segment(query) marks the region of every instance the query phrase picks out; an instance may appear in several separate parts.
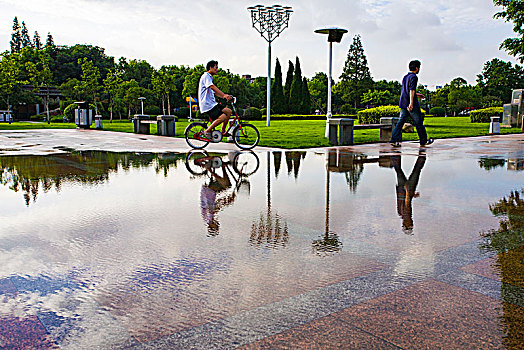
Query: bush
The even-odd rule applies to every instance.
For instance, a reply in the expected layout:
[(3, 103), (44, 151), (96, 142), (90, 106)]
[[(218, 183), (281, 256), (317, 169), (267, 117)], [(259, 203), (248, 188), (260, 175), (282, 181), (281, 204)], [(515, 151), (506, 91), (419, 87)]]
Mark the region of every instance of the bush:
[(340, 112), (343, 114), (353, 115), (357, 114), (357, 109), (352, 106), (349, 104), (345, 104), (340, 107)]
[(45, 116), (41, 114), (39, 115), (33, 115), (29, 117), (29, 120), (32, 121), (43, 121), (44, 117)]
[(440, 117), (444, 116), (446, 113), (445, 108), (441, 107), (434, 107), (430, 109), (429, 113), (435, 116)]
[[(162, 113), (162, 111), (160, 107), (155, 105), (149, 105), (144, 108), (144, 113), (147, 115), (161, 115)], [(99, 107), (99, 112), (101, 115), (101, 110)]]
[(189, 117), (189, 108), (187, 107), (179, 107), (174, 113), (175, 116), (185, 118)]
[(244, 119), (249, 120), (261, 120), (262, 118), (262, 114), (260, 110), (260, 109), (253, 107), (249, 107), (251, 108), (247, 108), (244, 112)]
[(491, 121), (490, 117), (497, 116), (502, 119), (503, 107), (489, 107), (489, 108), (474, 110), (469, 113), (470, 117), (470, 121), (473, 123), (487, 123)]
[(358, 120), (360, 124), (376, 124), (380, 123), (380, 118), (387, 117), (399, 117), (400, 109), (398, 106), (393, 106), (384, 106), (362, 110), (357, 113)]

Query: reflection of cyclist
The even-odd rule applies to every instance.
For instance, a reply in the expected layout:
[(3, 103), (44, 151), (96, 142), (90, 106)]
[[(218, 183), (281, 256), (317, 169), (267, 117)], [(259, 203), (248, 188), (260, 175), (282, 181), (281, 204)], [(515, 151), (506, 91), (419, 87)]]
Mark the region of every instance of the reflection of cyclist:
[(208, 234), (214, 236), (219, 234), (219, 223), (216, 214), (224, 207), (230, 205), (234, 202), (236, 195), (234, 191), (230, 194), (222, 198), (218, 198), (218, 195), (232, 186), (231, 182), (225, 168), (226, 165), (223, 163), (219, 157), (214, 157), (213, 161), (219, 162), (220, 164), (222, 176), (218, 175), (213, 166), (217, 165), (212, 162), (206, 164), (211, 175), (211, 178), (208, 184), (203, 183), (200, 199), (202, 216), (208, 227)]
[(397, 198), (397, 210), (398, 214), (402, 219), (402, 226), (405, 233), (411, 234), (413, 229), (412, 206), (412, 199), (419, 196), (419, 193), (415, 191), (419, 181), (421, 171), (427, 158), (423, 155), (419, 155), (408, 179), (406, 177), (401, 167), (401, 155), (396, 156), (391, 156), (391, 162), (396, 172), (397, 178), (397, 184), (396, 188)]
[[(212, 138), (209, 134), (213, 129), (221, 123), (223, 123), (222, 128), (222, 135), (226, 132), (227, 123), (231, 117), (232, 111), (228, 108), (219, 103), (216, 102), (215, 95), (221, 98), (224, 98), (229, 101), (233, 97), (224, 93), (215, 86), (213, 82), (213, 76), (217, 74), (218, 70), (218, 62), (213, 60), (207, 63), (206, 68), (207, 71), (201, 76), (198, 87), (198, 101), (201, 113), (207, 114), (212, 121), (213, 121), (205, 131), (207, 138)], [(227, 137), (231, 135), (223, 135)]]

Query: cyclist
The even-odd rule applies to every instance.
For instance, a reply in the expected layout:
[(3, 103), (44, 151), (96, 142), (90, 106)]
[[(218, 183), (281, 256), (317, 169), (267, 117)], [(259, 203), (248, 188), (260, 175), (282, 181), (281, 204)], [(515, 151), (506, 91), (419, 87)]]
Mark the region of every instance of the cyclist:
[(214, 128), (223, 122), (221, 133), (227, 137), (232, 135), (225, 134), (228, 122), (232, 113), (231, 109), (228, 108), (221, 104), (216, 102), (215, 95), (230, 101), (232, 96), (224, 93), (213, 84), (213, 76), (217, 74), (218, 70), (218, 62), (213, 60), (212, 60), (207, 63), (206, 68), (207, 71), (201, 76), (198, 87), (198, 100), (201, 113), (208, 115), (212, 122), (205, 131), (207, 139), (211, 139), (211, 133)]

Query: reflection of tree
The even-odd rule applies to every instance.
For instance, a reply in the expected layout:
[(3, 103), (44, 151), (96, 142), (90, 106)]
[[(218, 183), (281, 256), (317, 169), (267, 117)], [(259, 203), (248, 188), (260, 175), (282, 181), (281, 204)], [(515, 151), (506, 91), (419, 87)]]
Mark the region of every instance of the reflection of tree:
[(511, 192), (510, 195), (489, 206), (491, 212), (497, 217), (501, 217), (499, 229), (482, 234), (485, 240), (483, 248), (497, 253), (495, 268), (500, 272), (501, 283), (501, 294), (503, 301), (503, 315), (501, 320), (505, 333), (503, 344), (508, 348), (517, 348), (522, 345), (522, 339), (524, 339), (524, 329), (522, 325), (522, 308), (517, 306), (518, 303), (521, 307), (524, 298), (524, 201), (520, 198), (524, 190)]
[(8, 156), (0, 157), (0, 183), (16, 192), (22, 191), (27, 206), (31, 200), (36, 200), (40, 188), (46, 193), (54, 187), (59, 192), (63, 183), (80, 183), (88, 185), (95, 185), (107, 181), (110, 173), (116, 172), (120, 169), (126, 170), (153, 165), (158, 174), (162, 169), (167, 177), (167, 171), (171, 165), (175, 165), (178, 160), (183, 159), (185, 155), (166, 155), (127, 153), (91, 152), (76, 152), (69, 154), (63, 154), (43, 156)]
[(507, 161), (504, 159), (484, 158), (480, 158), (478, 162), (480, 167), (488, 171), (494, 169), (498, 167), (503, 167)]
[(269, 209), (267, 213), (261, 213), (258, 222), (252, 222), (251, 235), (249, 240), (250, 244), (257, 246), (265, 246), (271, 248), (276, 248), (280, 246), (286, 246), (289, 240), (288, 227), (287, 222), (277, 213), (273, 214)]
[(273, 154), (274, 163), (275, 173), (275, 177), (278, 177), (281, 165), (282, 153), (281, 151), (274, 151)]
[(304, 151), (287, 151), (285, 152), (285, 156), (287, 167), (288, 175), (290, 175), (292, 171), (293, 171), (295, 179), (298, 178), (301, 160), (305, 158), (307, 153)]

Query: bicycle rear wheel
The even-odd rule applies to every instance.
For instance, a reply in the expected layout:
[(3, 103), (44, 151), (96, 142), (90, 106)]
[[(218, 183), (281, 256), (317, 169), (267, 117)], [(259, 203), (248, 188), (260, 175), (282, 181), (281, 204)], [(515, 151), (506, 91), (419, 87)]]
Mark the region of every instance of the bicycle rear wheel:
[(201, 149), (205, 147), (209, 144), (209, 140), (206, 140), (205, 135), (204, 137), (204, 132), (207, 127), (206, 123), (194, 122), (186, 127), (185, 133), (185, 137), (186, 141), (190, 147), (197, 149)]
[(246, 124), (242, 123), (242, 124), (237, 125), (233, 131), (233, 139), (235, 143), (239, 148), (247, 150), (254, 148), (258, 144), (260, 139), (260, 135), (258, 129), (254, 126), (250, 124)]

